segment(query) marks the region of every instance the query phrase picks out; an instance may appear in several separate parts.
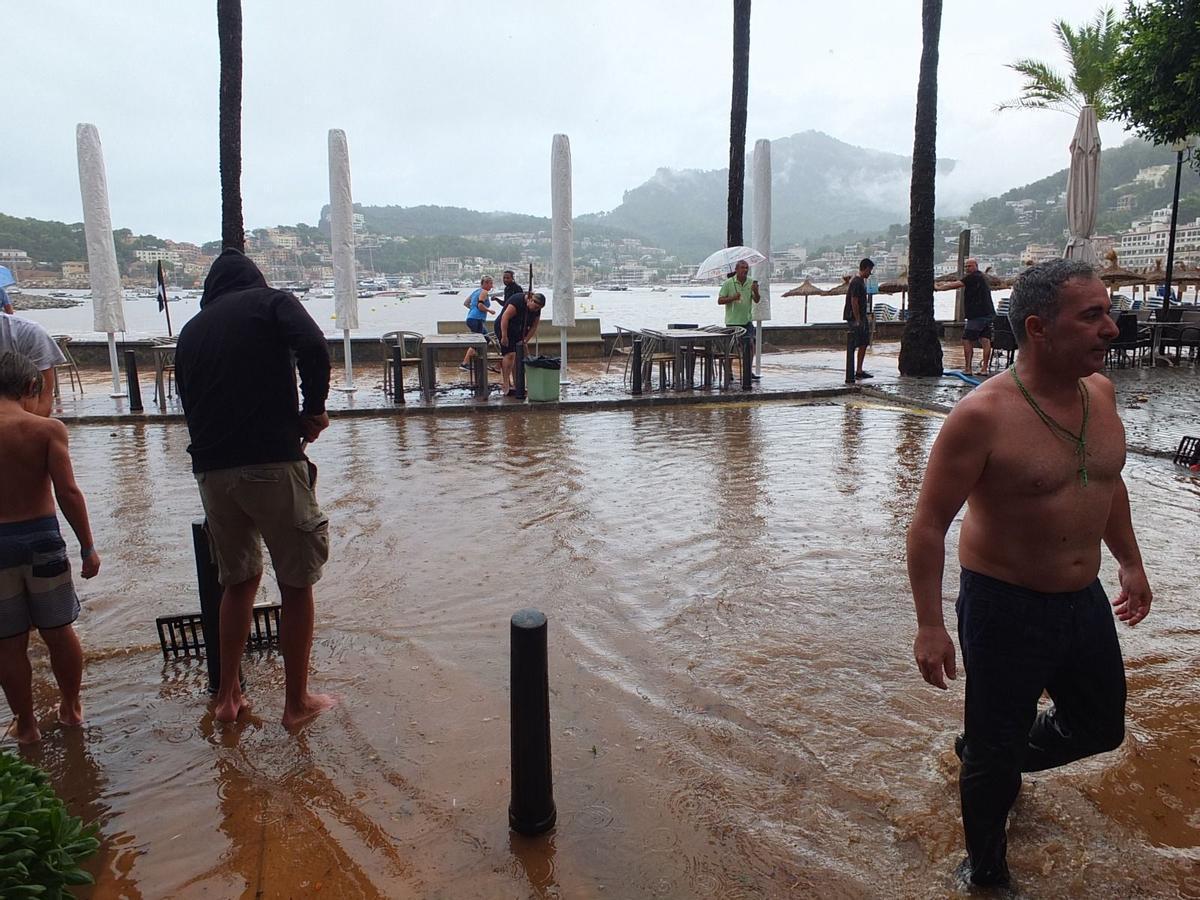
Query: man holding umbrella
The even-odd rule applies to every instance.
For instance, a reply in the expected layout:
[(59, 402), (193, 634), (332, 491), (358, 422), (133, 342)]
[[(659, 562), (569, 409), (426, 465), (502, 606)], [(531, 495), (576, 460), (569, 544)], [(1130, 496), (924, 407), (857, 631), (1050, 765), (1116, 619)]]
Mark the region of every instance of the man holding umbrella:
[[(734, 274), (725, 281), (719, 292), (718, 303), (725, 307), (725, 327), (740, 327), (746, 330), (747, 339), (753, 347), (756, 335), (753, 320), (753, 305), (760, 302), (758, 283), (748, 278), (749, 265), (744, 259), (735, 263)], [(753, 373), (750, 378), (757, 380), (761, 377)]]

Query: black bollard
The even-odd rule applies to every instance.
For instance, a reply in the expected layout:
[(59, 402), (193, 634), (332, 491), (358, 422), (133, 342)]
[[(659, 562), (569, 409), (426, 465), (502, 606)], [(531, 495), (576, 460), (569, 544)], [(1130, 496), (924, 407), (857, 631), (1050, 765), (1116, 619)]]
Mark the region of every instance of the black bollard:
[[(402, 405), (406, 403), (405, 399), (403, 383), (403, 346), (394, 346), (392, 350), (393, 384), (394, 393), (393, 397), (395, 405)], [(401, 336), (399, 339), (400, 343), (405, 339)]]
[(752, 387), (752, 372), (754, 349), (754, 344), (753, 340), (745, 339), (742, 344), (741, 379), (741, 386), (743, 391), (749, 391)]
[(216, 694), (220, 686), (220, 608), (223, 591), (219, 581), (217, 565), (211, 556), (207, 528), (205, 519), (193, 519), (192, 532), (197, 573), (197, 583), (200, 597), (201, 621), (209, 680), (209, 694)]
[(631, 359), (632, 370), (631, 393), (634, 395), (640, 395), (643, 391), (643, 374), (642, 370), (643, 362), (643, 343), (642, 338), (638, 337), (633, 339), (632, 344), (632, 361)]
[(525, 367), (525, 345), (522, 343), (517, 345), (516, 354), (516, 359), (514, 377), (514, 383), (515, 397), (520, 400), (526, 399)]
[(846, 384), (855, 384), (855, 333), (852, 329), (847, 331), (846, 370)]
[(552, 782), (547, 650), (547, 621), (544, 614), (534, 609), (522, 609), (511, 617), (511, 800), (509, 810), (510, 827), (522, 835), (542, 834), (556, 824), (556, 810), (553, 798)]
[(131, 412), (141, 412), (144, 408), (141, 399), (137, 368), (135, 350), (126, 350), (124, 354), (126, 367), (127, 389)]

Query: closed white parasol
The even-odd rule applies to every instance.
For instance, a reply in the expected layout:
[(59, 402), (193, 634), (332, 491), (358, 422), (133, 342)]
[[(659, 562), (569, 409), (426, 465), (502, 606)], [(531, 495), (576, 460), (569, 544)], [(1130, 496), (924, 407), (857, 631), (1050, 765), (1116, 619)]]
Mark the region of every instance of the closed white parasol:
[(1074, 136), (1070, 145), (1071, 156), (1066, 195), (1067, 220), (1070, 237), (1063, 254), (1065, 258), (1071, 258), (1094, 265), (1099, 261), (1091, 239), (1094, 231), (1098, 206), (1098, 183), (1101, 146), (1095, 109), (1088, 104), (1081, 110)]
[(107, 334), (114, 397), (124, 396), (125, 392), (121, 390), (115, 338), (115, 332), (125, 332), (122, 289), (113, 238), (105, 167), (101, 143), (96, 126), (81, 122), (77, 127), (77, 152), (85, 235), (93, 309), (94, 329)]
[(334, 278), (334, 296), (337, 327), (343, 331), (345, 369), (345, 383), (341, 391), (354, 392), (350, 331), (359, 328), (355, 246), (353, 227), (353, 207), (347, 139), (344, 130), (330, 129), (328, 137), (331, 243)]

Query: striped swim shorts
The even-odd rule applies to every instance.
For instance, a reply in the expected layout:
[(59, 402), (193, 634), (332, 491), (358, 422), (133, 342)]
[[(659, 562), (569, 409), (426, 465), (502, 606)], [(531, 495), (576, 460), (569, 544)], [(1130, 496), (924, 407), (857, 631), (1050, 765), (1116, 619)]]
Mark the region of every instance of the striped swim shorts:
[(79, 616), (80, 606), (72, 581), (66, 546), (55, 515), (21, 522), (0, 523), (0, 638), (14, 637), (35, 628), (52, 629), (72, 623)]

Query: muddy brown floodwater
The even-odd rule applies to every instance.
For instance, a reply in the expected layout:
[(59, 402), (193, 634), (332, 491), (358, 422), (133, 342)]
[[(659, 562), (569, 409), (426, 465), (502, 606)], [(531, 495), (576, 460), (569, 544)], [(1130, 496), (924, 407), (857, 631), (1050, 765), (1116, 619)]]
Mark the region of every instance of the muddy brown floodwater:
[[(332, 520), (333, 554), (319, 589), (314, 685), (340, 694), (345, 703), (292, 738), (280, 728), (282, 663), (275, 654), (246, 658), (254, 714), (236, 728), (213, 726), (200, 664), (162, 661), (153, 618), (197, 607), (188, 524), (199, 508), (181, 424), (72, 427), (73, 450), (104, 558), (103, 575), (83, 586), (86, 729), (72, 732), (52, 725), (31, 758), (48, 768), (74, 811), (101, 823), (103, 851), (93, 862), (97, 897), (914, 897), (954, 894), (952, 871), (961, 854), (953, 738), (960, 724), (963, 681), (944, 694), (922, 684), (909, 655), (914, 625), (904, 569), (904, 534), (939, 418), (881, 406), (762, 403), (619, 411), (337, 420), (311, 451), (321, 468), (320, 497)], [(1130, 680), (1128, 739), (1117, 752), (1027, 779), (1012, 819), (1010, 860), (1023, 897), (1200, 897), (1200, 622), (1195, 589), (1200, 483), (1161, 460), (1131, 455), (1126, 476), (1157, 603), (1145, 624), (1120, 631)], [(508, 832), (508, 616), (531, 604), (549, 615), (557, 831), (542, 839), (518, 839)], [(38, 704), (46, 722), (54, 704), (45, 657), (37, 660)], [(1111, 590), (1116, 570), (1108, 559), (1102, 576)]]

